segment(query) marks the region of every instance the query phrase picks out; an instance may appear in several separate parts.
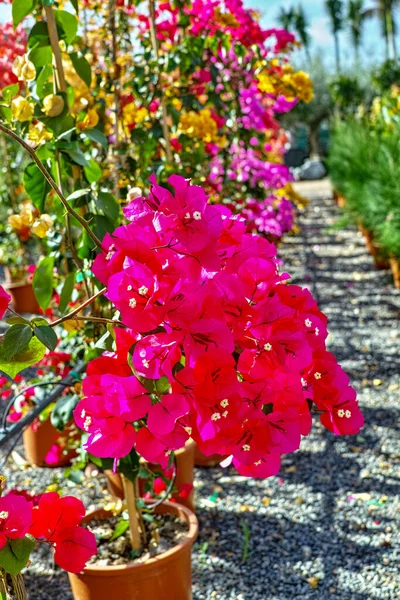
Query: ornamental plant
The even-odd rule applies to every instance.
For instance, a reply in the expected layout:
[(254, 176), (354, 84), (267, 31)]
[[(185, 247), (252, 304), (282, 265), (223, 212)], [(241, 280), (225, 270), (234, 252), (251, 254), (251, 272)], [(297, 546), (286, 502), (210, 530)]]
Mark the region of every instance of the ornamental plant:
[(76, 498), (71, 496), (60, 497), (56, 492), (50, 492), (34, 497), (24, 491), (12, 490), (6, 494), (0, 497), (0, 592), (3, 598), (9, 598), (9, 578), (12, 583), (12, 589), (18, 600), (25, 600), (27, 597), (21, 571), (30, 561), (30, 557), (37, 545), (45, 543), (54, 548), (54, 561), (61, 568), (74, 574), (82, 571), (87, 562), (96, 552), (96, 540), (94, 534), (80, 525), (85, 515), (85, 508), (82, 502)]
[(94, 261), (93, 272), (106, 288), (106, 295), (114, 306), (124, 327), (115, 327), (115, 349), (89, 363), (83, 389), (85, 397), (74, 410), (76, 423), (87, 433), (85, 448), (95, 456), (114, 459), (115, 465), (125, 457), (137, 464), (139, 455), (166, 468), (171, 453), (193, 437), (204, 454), (225, 454), (241, 474), (262, 477), (277, 474), (281, 455), (298, 449), (301, 437), (308, 435), (311, 427), (311, 411), (315, 407), (324, 426), (338, 435), (358, 433), (363, 422), (349, 379), (326, 348), (326, 320), (308, 291), (286, 283), (288, 276), (278, 272), (275, 246), (263, 238), (246, 233), (244, 221), (224, 207), (208, 204), (204, 190), (179, 176), (169, 178), (170, 189), (159, 186), (153, 177), (150, 195), (132, 200), (123, 211), (129, 221), (103, 240), (103, 250)]

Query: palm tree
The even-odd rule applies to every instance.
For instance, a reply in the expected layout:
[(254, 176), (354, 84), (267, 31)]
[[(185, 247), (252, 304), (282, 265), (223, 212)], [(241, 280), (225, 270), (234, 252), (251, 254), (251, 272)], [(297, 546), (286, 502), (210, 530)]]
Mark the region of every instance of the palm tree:
[(399, 3), (398, 0), (375, 0), (375, 6), (364, 11), (363, 15), (368, 18), (377, 16), (381, 20), (383, 36), (385, 40), (386, 58), (394, 58), (397, 56), (397, 52), (395, 38), (396, 26), (394, 18), (394, 12), (395, 6)]
[(310, 61), (310, 54), (309, 50), (310, 46), (310, 36), (308, 31), (309, 27), (309, 22), (305, 13), (302, 5), (300, 3), (297, 8), (294, 12), (294, 28), (304, 48), (306, 55), (308, 61)]
[(343, 28), (344, 21), (343, 14), (343, 0), (325, 0), (325, 6), (328, 14), (330, 18), (331, 22), (332, 33), (334, 37), (335, 49), (336, 69), (339, 74), (340, 71), (340, 54), (339, 37), (339, 33)]
[(355, 60), (356, 66), (359, 62), (359, 51), (361, 44), (362, 39), (363, 27), (365, 17), (365, 13), (363, 10), (364, 0), (349, 0), (347, 17), (349, 24), (350, 32), (355, 54)]
[(287, 30), (291, 30), (294, 26), (295, 20), (295, 13), (293, 8), (292, 7), (288, 9), (281, 8), (278, 17), (278, 21), (283, 28)]

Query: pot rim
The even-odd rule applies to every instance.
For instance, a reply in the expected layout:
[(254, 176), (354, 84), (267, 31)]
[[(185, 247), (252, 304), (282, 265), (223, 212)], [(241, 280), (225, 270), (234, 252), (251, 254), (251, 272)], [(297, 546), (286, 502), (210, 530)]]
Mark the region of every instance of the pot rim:
[[(195, 514), (185, 506), (175, 502), (166, 501), (155, 510), (160, 509), (160, 513), (171, 513), (184, 514), (189, 528), (187, 533), (184, 538), (171, 548), (164, 552), (139, 563), (130, 563), (122, 565), (109, 565), (105, 566), (97, 565), (92, 565), (86, 566), (84, 570), (78, 574), (71, 574), (78, 576), (82, 574), (85, 575), (107, 576), (111, 574), (116, 574), (134, 570), (150, 570), (162, 561), (170, 561), (185, 548), (192, 546), (196, 539), (198, 534), (198, 520)], [(101, 512), (104, 514), (108, 512), (103, 509), (97, 509), (87, 514), (85, 517), (86, 522), (97, 513)], [(163, 508), (170, 509), (164, 511)], [(109, 512), (110, 516), (113, 514)]]

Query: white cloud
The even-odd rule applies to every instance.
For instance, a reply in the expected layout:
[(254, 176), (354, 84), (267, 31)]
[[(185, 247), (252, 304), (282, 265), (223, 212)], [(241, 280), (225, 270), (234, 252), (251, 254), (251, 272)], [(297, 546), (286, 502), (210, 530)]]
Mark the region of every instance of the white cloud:
[(329, 17), (321, 17), (312, 21), (310, 29), (310, 34), (313, 41), (317, 46), (332, 46), (333, 42), (332, 34), (330, 30)]

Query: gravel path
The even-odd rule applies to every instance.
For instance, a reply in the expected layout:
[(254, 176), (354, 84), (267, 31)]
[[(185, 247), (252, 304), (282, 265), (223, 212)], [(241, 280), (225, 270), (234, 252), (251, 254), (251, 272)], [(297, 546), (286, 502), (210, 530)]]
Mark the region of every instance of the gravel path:
[[(400, 386), (399, 319), (400, 293), (393, 288), (388, 272), (376, 270), (359, 233), (350, 228), (339, 231), (329, 229), (340, 215), (326, 183), (308, 185), (311, 204), (300, 218), (301, 233), (286, 240), (280, 253), (294, 282), (308, 285), (331, 322), (329, 345), (352, 378), (366, 419), (366, 425), (360, 436), (337, 438), (317, 425), (300, 450), (285, 459), (279, 476), (264, 481), (247, 480), (231, 471), (216, 469), (197, 469), (197, 501), (201, 530), (194, 552), (194, 600), (290, 600), (294, 599), (345, 600), (389, 599), (400, 598), (400, 481), (399, 398)], [(52, 566), (48, 554), (43, 554), (27, 577), (31, 600), (71, 600), (67, 577)], [(5, 473), (11, 486), (16, 484), (40, 491), (63, 474), (59, 470), (21, 468), (10, 461)], [(84, 487), (65, 487), (64, 491), (83, 496), (88, 504), (95, 504), (101, 496), (101, 477), (85, 480)]]

